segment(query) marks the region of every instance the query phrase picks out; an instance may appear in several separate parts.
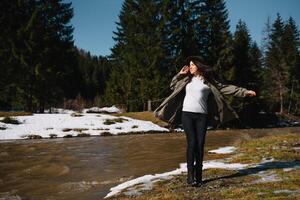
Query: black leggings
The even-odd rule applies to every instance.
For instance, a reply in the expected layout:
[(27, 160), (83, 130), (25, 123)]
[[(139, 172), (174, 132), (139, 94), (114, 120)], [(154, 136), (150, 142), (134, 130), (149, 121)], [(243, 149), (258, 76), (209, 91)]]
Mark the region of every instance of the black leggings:
[(198, 170), (202, 170), (203, 162), (204, 148), (206, 131), (207, 129), (207, 114), (182, 111), (182, 124), (186, 135), (187, 143), (186, 158), (187, 156), (187, 167), (188, 169), (192, 169), (194, 165), (194, 158), (196, 158), (196, 169)]

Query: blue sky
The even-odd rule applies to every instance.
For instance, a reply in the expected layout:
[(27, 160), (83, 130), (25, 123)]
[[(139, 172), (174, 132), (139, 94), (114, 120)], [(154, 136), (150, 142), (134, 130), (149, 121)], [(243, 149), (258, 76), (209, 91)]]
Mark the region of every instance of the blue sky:
[[(111, 53), (110, 48), (114, 46), (113, 33), (116, 29), (116, 24), (123, 0), (66, 0), (66, 2), (72, 2), (74, 10), (74, 16), (71, 22), (75, 29), (73, 34), (74, 36), (75, 45), (90, 52), (94, 55), (100, 55), (105, 56)], [(252, 38), (254, 40), (259, 44), (261, 43), (262, 31), (269, 16), (272, 22), (276, 18), (276, 14), (279, 13), (285, 21), (291, 16), (295, 20), (299, 31), (300, 21), (300, 0), (225, 0), (229, 16), (231, 32), (234, 32), (238, 20), (241, 19), (246, 22)]]

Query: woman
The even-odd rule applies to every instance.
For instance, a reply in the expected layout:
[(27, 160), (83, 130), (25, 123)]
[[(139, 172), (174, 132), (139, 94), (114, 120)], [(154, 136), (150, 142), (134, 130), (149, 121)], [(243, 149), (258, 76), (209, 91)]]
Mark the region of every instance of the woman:
[[(232, 95), (237, 97), (256, 96), (254, 91), (232, 85), (226, 85), (214, 80), (212, 68), (204, 64), (200, 57), (192, 56), (187, 59), (188, 65), (184, 66), (177, 75), (175, 75), (171, 82), (170, 86), (173, 91), (171, 95), (154, 111), (155, 116), (168, 123), (173, 127), (177, 126), (181, 121), (186, 135), (187, 145), (186, 153), (187, 163), (187, 184), (192, 186), (199, 187), (203, 185), (202, 178), (202, 173), (204, 149), (205, 137), (208, 123), (215, 127), (217, 127), (226, 122), (239, 117), (236, 113), (226, 101), (223, 95)], [(194, 167), (194, 159), (196, 159), (196, 164)]]

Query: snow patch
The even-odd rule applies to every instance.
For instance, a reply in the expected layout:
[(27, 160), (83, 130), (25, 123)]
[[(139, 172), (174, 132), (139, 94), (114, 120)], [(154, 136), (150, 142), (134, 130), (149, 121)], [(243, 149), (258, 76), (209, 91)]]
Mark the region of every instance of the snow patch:
[(281, 180), (277, 175), (275, 172), (271, 171), (261, 171), (256, 174), (257, 175), (261, 178), (258, 180), (256, 180), (251, 183), (255, 183), (253, 184), (257, 183), (263, 183), (272, 182), (281, 181)]
[(121, 112), (120, 109), (115, 106), (110, 106), (112, 107), (103, 107), (101, 108), (97, 107), (93, 107), (86, 109), (83, 110), (83, 113), (119, 113)]
[(221, 147), (215, 150), (212, 150), (208, 151), (209, 153), (224, 154), (228, 154), (234, 152), (236, 149), (237, 148), (232, 146), (229, 146), (225, 147)]
[(288, 172), (294, 170), (296, 168), (283, 168), (284, 173), (285, 172)]
[(282, 190), (277, 190), (272, 193), (279, 194), (283, 193), (288, 194), (293, 194), (300, 193), (300, 189), (296, 190), (289, 190), (286, 189)]

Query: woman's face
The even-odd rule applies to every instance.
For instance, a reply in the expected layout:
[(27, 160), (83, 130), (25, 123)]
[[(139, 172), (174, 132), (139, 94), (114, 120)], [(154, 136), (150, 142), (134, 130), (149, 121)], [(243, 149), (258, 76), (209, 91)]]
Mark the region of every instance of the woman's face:
[(199, 72), (197, 66), (191, 61), (190, 60), (189, 68), (190, 72), (192, 75), (196, 75), (200, 73)]

